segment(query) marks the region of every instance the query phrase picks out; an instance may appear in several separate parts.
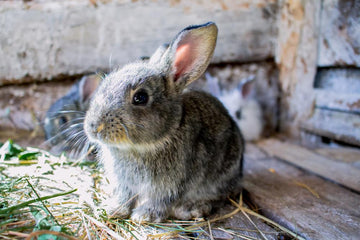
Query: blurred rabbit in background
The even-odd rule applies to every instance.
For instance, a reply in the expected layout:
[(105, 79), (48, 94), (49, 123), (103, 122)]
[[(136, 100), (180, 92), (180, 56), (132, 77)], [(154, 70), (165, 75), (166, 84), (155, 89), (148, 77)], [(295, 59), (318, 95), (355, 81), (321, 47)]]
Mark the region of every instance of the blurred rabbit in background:
[(52, 104), (46, 114), (43, 125), (45, 134), (46, 143), (50, 145), (52, 151), (55, 155), (64, 152), (70, 153), (70, 155), (78, 156), (79, 154), (86, 153), (82, 151), (88, 151), (90, 146), (84, 146), (85, 141), (87, 143), (85, 134), (83, 132), (83, 122), (86, 112), (89, 107), (89, 102), (93, 94), (97, 88), (101, 80), (101, 75), (88, 75), (83, 77), (75, 83), (65, 95)]
[(246, 141), (254, 141), (258, 140), (261, 136), (263, 128), (263, 120), (262, 111), (260, 105), (254, 96), (254, 80), (255, 78), (252, 74), (250, 77), (242, 79), (239, 83), (235, 88), (229, 90), (220, 88), (219, 81), (218, 77), (213, 77), (208, 71), (205, 74), (206, 83), (204, 89), (209, 92), (215, 96), (223, 103), (225, 107), (236, 122), (241, 130)]

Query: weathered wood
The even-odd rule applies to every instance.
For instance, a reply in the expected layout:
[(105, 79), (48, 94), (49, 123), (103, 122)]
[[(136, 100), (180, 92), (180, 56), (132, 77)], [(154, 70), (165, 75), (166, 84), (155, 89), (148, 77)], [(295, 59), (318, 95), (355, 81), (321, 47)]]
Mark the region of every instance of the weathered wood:
[(360, 149), (352, 148), (348, 147), (344, 147), (338, 148), (340, 147), (330, 148), (331, 147), (326, 148), (322, 147), (324, 148), (320, 148), (314, 149), (315, 152), (322, 155), (335, 160), (347, 163), (356, 168), (360, 169)]
[(90, 1), (86, 0), (74, 1), (69, 0), (61, 1), (0, 1), (0, 8), (0, 85), (33, 80), (30, 78), (43, 79), (50, 79), (61, 74), (70, 75), (88, 73), (93, 73), (100, 69), (107, 70), (129, 62), (143, 56), (150, 56), (158, 46), (169, 41), (183, 28), (189, 25), (200, 24), (210, 21), (216, 22), (219, 28), (218, 42), (212, 62), (245, 62), (268, 59), (273, 56), (273, 44), (276, 33), (275, 17), (276, 5), (276, 0), (262, 0), (254, 2), (247, 0), (236, 1), (228, 0), (218, 0), (209, 2), (187, 0), (171, 1), (162, 0), (156, 1), (125, 1), (121, 0), (103, 1)]
[(321, 1), (303, 0), (283, 0), (279, 2), (281, 7), (279, 14), (278, 27), (279, 31), (276, 46), (276, 62), (279, 67), (279, 82), (283, 93), (282, 102), (281, 128), (296, 136), (300, 135), (298, 127), (299, 123), (310, 115), (314, 100), (313, 87), (313, 83), (316, 72), (317, 66), (318, 25), (321, 7)]
[[(360, 90), (359, 93), (340, 93), (336, 91), (320, 90), (315, 90), (316, 100), (316, 107), (339, 111), (346, 111), (360, 114)], [(334, 122), (337, 119), (333, 119)]]
[(270, 155), (291, 163), (296, 165), (302, 168), (326, 178), (332, 180), (356, 191), (360, 192), (360, 170), (352, 167), (351, 165), (328, 158), (317, 154), (303, 147), (292, 144), (274, 139), (270, 139), (259, 142), (259, 147), (266, 151)]
[[(360, 235), (360, 195), (350, 191), (316, 176), (305, 172), (297, 168), (283, 162), (270, 157), (245, 157), (245, 174), (243, 184), (245, 188), (250, 194), (251, 198), (259, 208), (263, 214), (281, 224), (297, 232), (307, 239), (321, 240), (336, 239), (357, 239)], [(280, 149), (284, 149), (283, 145)]]
[(325, 109), (315, 109), (313, 116), (309, 119), (303, 122), (300, 127), (304, 130), (339, 141), (354, 145), (360, 146), (360, 115), (343, 112), (332, 111)]
[(318, 66), (360, 66), (360, 2), (357, 0), (326, 0), (322, 2), (322, 6), (320, 30), (319, 43), (319, 53)]

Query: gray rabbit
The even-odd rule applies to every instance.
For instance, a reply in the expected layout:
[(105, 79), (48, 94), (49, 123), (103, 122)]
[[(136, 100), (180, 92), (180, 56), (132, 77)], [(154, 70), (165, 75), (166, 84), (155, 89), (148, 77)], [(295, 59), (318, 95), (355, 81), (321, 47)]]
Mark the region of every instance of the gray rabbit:
[(83, 143), (86, 142), (86, 135), (81, 134), (83, 127), (83, 122), (86, 112), (89, 107), (89, 102), (92, 95), (100, 83), (101, 75), (94, 75), (88, 75), (83, 77), (72, 86), (66, 95), (56, 101), (49, 109), (46, 114), (43, 124), (45, 134), (45, 138), (51, 147), (52, 152), (59, 154), (64, 151), (67, 152), (73, 152), (74, 154), (82, 152), (84, 148)]
[(198, 91), (183, 91), (186, 86), (200, 77), (206, 69), (213, 54), (217, 37), (217, 26), (210, 22), (203, 25), (187, 27), (178, 34), (168, 47), (161, 48), (147, 61), (135, 62), (109, 74), (101, 83), (91, 100), (84, 122), (84, 129), (91, 142), (95, 143), (99, 149), (99, 158), (103, 164), (108, 182), (109, 199), (103, 204), (109, 214), (118, 217), (131, 217), (132, 220), (140, 222), (144, 221), (159, 222), (168, 217), (187, 219), (205, 216), (211, 211), (214, 202), (224, 199), (230, 194), (238, 191), (241, 177), (244, 146), (243, 138), (236, 124), (219, 100), (207, 93)]

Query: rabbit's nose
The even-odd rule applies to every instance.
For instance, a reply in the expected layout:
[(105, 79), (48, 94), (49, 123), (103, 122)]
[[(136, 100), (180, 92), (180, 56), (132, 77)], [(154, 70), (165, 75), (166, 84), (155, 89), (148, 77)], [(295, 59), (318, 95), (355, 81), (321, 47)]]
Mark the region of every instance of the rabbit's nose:
[(104, 128), (105, 124), (103, 123), (102, 123), (97, 126), (96, 131), (97, 133), (101, 132)]

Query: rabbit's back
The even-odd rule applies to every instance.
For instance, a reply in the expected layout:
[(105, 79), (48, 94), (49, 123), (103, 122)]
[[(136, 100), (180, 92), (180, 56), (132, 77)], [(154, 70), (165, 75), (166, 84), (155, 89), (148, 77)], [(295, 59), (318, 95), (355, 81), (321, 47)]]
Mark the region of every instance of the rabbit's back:
[[(198, 188), (194, 188), (195, 192), (189, 192), (189, 197), (195, 197), (199, 193), (200, 198), (204, 199), (204, 194), (215, 195), (222, 195), (217, 191), (229, 192), (237, 189), (229, 189), (236, 185), (242, 174), (242, 156), (244, 145), (242, 136), (236, 124), (220, 101), (208, 93), (195, 91), (183, 94), (183, 109), (185, 117), (184, 122), (184, 127), (191, 127), (191, 129), (184, 129), (179, 131), (189, 133), (188, 139), (184, 139), (184, 142), (189, 142), (193, 156), (188, 159), (189, 171), (193, 171), (192, 176), (199, 176), (199, 184)], [(195, 164), (202, 164), (202, 166), (191, 166), (193, 164), (193, 158), (196, 158)], [(205, 191), (200, 194), (199, 191)]]

